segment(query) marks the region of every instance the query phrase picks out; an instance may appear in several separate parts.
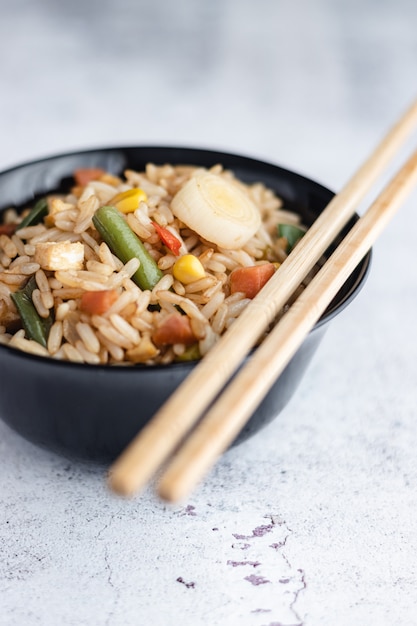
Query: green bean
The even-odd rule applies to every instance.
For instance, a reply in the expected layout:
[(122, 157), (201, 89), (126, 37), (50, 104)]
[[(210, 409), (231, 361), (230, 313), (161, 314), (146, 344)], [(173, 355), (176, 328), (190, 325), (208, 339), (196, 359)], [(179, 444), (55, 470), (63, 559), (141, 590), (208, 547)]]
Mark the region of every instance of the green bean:
[(133, 281), (142, 289), (151, 290), (159, 281), (163, 277), (163, 273), (158, 267), (155, 261), (150, 255), (143, 244), (138, 238), (128, 225), (122, 214), (115, 207), (109, 206), (103, 206), (97, 210), (93, 218), (93, 222), (96, 228), (113, 253), (125, 264), (132, 258), (138, 258), (140, 262), (140, 266), (132, 277)]
[(306, 231), (293, 224), (278, 224), (277, 231), (278, 229), (278, 236), (286, 238), (287, 242), (287, 247), (286, 252), (289, 253), (294, 247), (299, 240), (304, 236), (305, 232)]
[(52, 319), (51, 315), (46, 319), (40, 317), (32, 301), (32, 293), (37, 287), (36, 279), (33, 275), (26, 284), (24, 288), (10, 295), (17, 309), (27, 336), (30, 339), (32, 339), (46, 348), (50, 328), (52, 324)]
[(38, 201), (22, 221), (17, 227), (16, 230), (29, 226), (35, 225), (41, 222), (43, 218), (48, 212), (47, 198), (43, 198)]
[(175, 359), (176, 362), (185, 362), (189, 361), (198, 360), (201, 358), (201, 355), (198, 342), (187, 347), (181, 355), (177, 355)]

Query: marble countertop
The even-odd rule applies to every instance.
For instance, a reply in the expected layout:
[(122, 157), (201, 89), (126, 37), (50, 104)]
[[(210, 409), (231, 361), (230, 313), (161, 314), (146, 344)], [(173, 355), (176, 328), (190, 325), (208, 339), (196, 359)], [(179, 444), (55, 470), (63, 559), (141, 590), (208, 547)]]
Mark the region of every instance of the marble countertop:
[[(371, 275), (360, 295), (331, 326), (298, 391), (283, 413), (258, 436), (226, 453), (200, 487), (180, 506), (159, 503), (151, 489), (130, 501), (111, 496), (104, 484), (105, 468), (78, 464), (31, 445), (0, 422), (0, 624), (6, 626), (98, 625), (120, 626), (184, 624), (195, 626), (329, 626), (417, 624), (417, 578), (415, 552), (417, 533), (417, 348), (416, 195), (415, 191), (375, 245)], [(0, 23), (0, 168), (62, 151), (108, 145), (143, 144), (200, 146), (242, 153), (289, 167), (338, 191), (416, 95), (417, 5), (414, 0), (381, 3), (376, 0), (279, 2), (239, 0), (196, 2), (74, 0), (70, 3), (18, 0), (3, 7)]]

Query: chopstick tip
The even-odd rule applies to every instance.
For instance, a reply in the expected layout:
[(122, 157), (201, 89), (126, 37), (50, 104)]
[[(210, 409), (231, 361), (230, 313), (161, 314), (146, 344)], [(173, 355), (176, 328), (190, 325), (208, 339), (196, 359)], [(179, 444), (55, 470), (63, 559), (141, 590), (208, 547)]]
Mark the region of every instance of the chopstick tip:
[(134, 486), (125, 475), (121, 474), (114, 470), (110, 469), (107, 476), (107, 484), (110, 490), (117, 495), (122, 497), (129, 498), (133, 497), (136, 491)]
[(163, 480), (162, 479), (157, 488), (157, 494), (161, 500), (171, 504), (175, 504), (183, 500), (186, 495), (181, 488), (178, 488), (177, 485), (171, 483)]

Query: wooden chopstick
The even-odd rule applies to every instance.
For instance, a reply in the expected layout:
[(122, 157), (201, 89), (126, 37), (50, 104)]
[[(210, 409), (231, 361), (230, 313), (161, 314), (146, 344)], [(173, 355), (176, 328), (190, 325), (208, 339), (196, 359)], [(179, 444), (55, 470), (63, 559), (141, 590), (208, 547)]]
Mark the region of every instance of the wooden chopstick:
[(241, 362), (299, 285), (354, 213), (358, 205), (378, 177), (417, 125), (417, 100), (412, 105), (392, 128), (370, 156), (352, 177), (339, 194), (335, 196), (304, 236), (276, 273), (229, 329), (143, 429), (110, 468), (108, 478), (109, 486), (117, 493), (130, 495), (140, 490), (172, 453), (236, 370)]
[(219, 456), (233, 441), (270, 388), (339, 290), (417, 183), (417, 150), (341, 242), (333, 254), (260, 346), (245, 366), (236, 376), (213, 407), (191, 434), (168, 467), (159, 484), (159, 493), (165, 500), (176, 501), (185, 497), (211, 467)]

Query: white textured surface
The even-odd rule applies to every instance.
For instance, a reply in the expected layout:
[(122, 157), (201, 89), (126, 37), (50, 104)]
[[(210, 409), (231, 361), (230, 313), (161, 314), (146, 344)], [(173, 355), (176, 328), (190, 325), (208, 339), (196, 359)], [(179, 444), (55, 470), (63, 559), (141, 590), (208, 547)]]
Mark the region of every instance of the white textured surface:
[[(246, 444), (226, 454), (200, 488), (184, 505), (171, 508), (159, 503), (150, 491), (130, 502), (110, 496), (104, 485), (104, 468), (81, 466), (33, 447), (0, 423), (0, 624), (5, 626), (106, 625), (314, 626), (391, 625), (417, 624), (416, 542), (417, 471), (416, 212), (417, 196), (415, 192), (375, 247), (371, 278), (358, 298), (331, 327), (296, 396), (275, 423)], [(375, 0), (274, 2), (266, 0), (147, 2), (140, 0), (67, 2), (16, 0), (3, 7), (0, 22), (0, 165), (1, 169), (31, 158), (82, 147), (138, 143), (206, 146), (253, 155), (297, 170), (338, 190), (387, 129), (416, 95), (417, 11), (415, 0), (391, 2)]]

